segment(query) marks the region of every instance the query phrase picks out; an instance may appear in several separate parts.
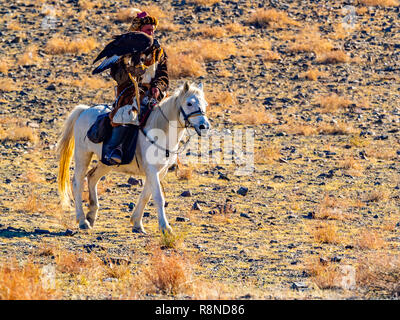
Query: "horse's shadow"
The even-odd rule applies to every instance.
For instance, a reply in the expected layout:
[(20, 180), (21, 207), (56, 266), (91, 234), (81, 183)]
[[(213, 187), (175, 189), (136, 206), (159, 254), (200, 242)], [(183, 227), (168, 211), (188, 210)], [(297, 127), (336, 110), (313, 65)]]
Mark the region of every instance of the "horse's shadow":
[(26, 237), (43, 235), (52, 237), (69, 236), (74, 235), (74, 231), (68, 230), (61, 232), (51, 232), (47, 230), (37, 229), (33, 231), (27, 231), (21, 228), (7, 227), (8, 228), (4, 228), (0, 229), (0, 238), (21, 238)]

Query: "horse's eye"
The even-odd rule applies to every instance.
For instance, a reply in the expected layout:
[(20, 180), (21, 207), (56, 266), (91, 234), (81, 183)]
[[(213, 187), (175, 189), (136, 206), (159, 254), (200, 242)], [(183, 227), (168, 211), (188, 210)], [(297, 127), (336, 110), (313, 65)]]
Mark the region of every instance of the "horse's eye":
[(189, 102), (186, 104), (190, 107), (193, 105), (191, 104), (193, 103)]

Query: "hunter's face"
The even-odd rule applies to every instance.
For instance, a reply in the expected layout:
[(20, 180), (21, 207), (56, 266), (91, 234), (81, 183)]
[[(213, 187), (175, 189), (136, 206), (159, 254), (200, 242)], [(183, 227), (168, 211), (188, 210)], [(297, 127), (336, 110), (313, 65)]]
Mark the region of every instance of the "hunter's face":
[(145, 25), (141, 27), (140, 31), (145, 33), (149, 35), (149, 36), (153, 36), (154, 34), (154, 26), (149, 24), (150, 25)]

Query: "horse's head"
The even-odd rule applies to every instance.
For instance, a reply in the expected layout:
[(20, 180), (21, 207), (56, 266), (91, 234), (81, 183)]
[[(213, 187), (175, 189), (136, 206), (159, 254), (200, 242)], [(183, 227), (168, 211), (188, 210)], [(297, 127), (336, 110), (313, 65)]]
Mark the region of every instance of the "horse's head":
[(200, 82), (199, 86), (185, 82), (184, 86), (180, 91), (178, 96), (179, 106), (179, 114), (180, 120), (188, 126), (192, 127), (196, 130), (197, 134), (201, 136), (203, 134), (207, 133), (211, 126), (209, 121), (206, 115), (206, 108), (208, 104), (204, 97), (203, 86)]

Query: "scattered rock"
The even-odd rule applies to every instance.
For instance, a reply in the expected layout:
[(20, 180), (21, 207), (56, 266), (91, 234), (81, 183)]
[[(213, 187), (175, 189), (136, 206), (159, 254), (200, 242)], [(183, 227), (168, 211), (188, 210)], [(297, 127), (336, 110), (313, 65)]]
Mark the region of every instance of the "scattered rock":
[(250, 216), (246, 213), (240, 213), (240, 217), (242, 217), (250, 219)]
[(72, 236), (76, 234), (77, 232), (70, 229), (67, 229), (65, 232), (65, 236)]
[(244, 196), (246, 196), (248, 192), (248, 188), (246, 187), (241, 187), (235, 192), (238, 194)]
[(189, 190), (182, 192), (180, 196), (185, 197), (191, 197), (192, 195), (191, 191)]
[(176, 217), (176, 221), (179, 222), (186, 222), (190, 221), (190, 219), (185, 217)]
[(132, 177), (130, 177), (127, 182), (128, 184), (133, 185), (137, 185), (142, 186), (143, 184), (142, 180), (140, 179), (136, 179)]
[(219, 173), (219, 175), (218, 179), (220, 179), (230, 181), (230, 180), (227, 175), (223, 173)]
[(148, 212), (144, 212), (143, 215), (143, 217), (149, 217), (150, 215), (150, 213)]
[(55, 91), (56, 90), (56, 86), (53, 84), (51, 84), (45, 88), (46, 90), (51, 91)]
[(197, 202), (199, 201), (195, 201), (192, 207), (192, 210), (197, 210), (201, 211), (202, 209), (199, 203)]
[(40, 229), (36, 229), (35, 228), (34, 233), (39, 234), (50, 234), (50, 231), (48, 230)]
[(295, 282), (291, 285), (291, 289), (300, 291), (308, 289), (308, 287), (305, 283), (301, 282)]

